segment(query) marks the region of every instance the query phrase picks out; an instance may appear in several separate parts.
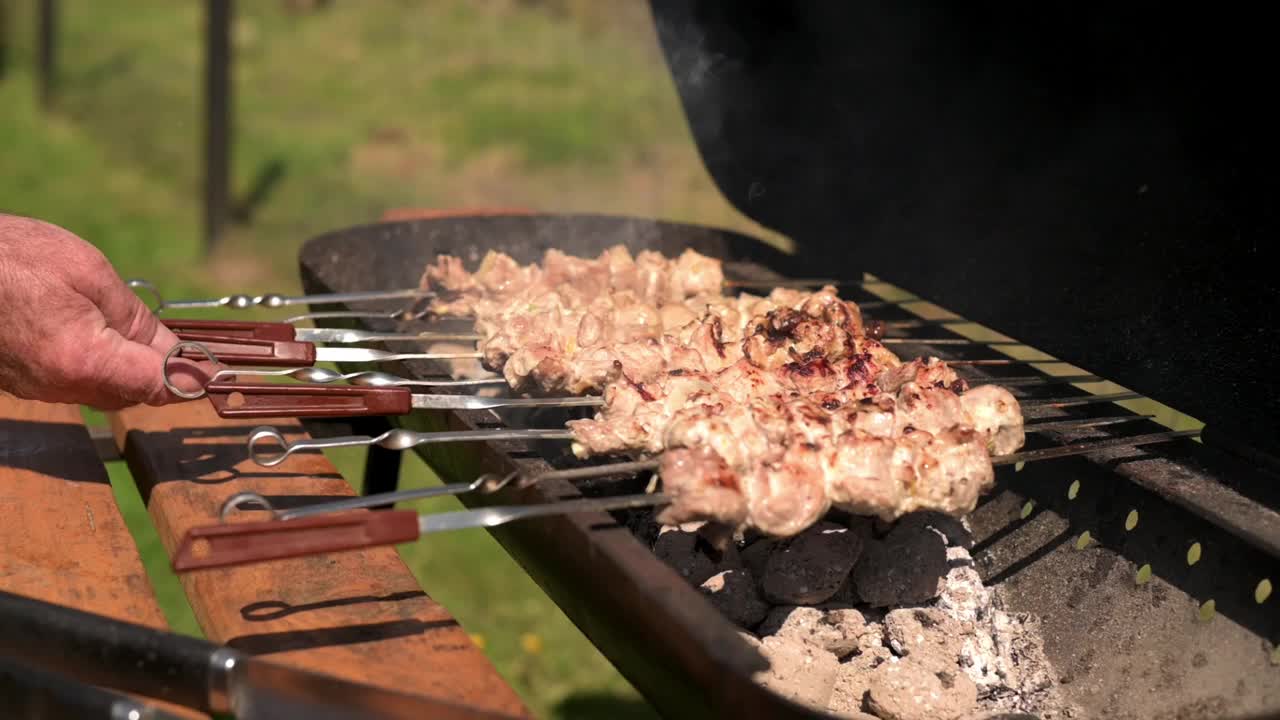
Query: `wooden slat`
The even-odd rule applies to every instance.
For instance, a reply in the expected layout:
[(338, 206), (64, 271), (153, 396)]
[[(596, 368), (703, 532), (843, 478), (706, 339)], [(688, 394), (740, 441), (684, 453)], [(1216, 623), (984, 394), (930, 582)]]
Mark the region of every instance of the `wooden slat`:
[[(357, 681), (517, 715), (527, 715), (522, 703), (446, 609), (429, 598), (392, 547), (185, 574), (181, 579), (198, 621), (209, 639), (255, 654), (269, 654), (275, 660)], [(171, 555), (187, 528), (216, 521), (221, 503), (236, 492), (255, 491), (278, 503), (304, 496), (352, 496), (351, 488), (322, 454), (297, 455), (279, 466), (264, 469), (247, 460), (247, 431), (254, 425), (271, 424), (295, 439), (304, 435), (296, 420), (234, 422), (218, 418), (205, 400), (160, 408), (134, 408), (111, 415), (117, 441), (138, 482), (159, 534)]]
[[(99, 454), (76, 406), (47, 404), (21, 400), (0, 391), (0, 590), (160, 629), (168, 628), (132, 537), (120, 513)], [(204, 714), (168, 703), (149, 701), (171, 713), (186, 718), (207, 718)]]
[(167, 628), (133, 540), (119, 512), (106, 473), (77, 407), (22, 401), (0, 391), (0, 519), (0, 589), (153, 627)]

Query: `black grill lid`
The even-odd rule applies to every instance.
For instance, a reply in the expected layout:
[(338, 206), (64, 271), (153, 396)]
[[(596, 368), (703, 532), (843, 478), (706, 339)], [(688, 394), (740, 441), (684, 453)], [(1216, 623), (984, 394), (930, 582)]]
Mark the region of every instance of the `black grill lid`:
[(1212, 429), (1251, 436), (1254, 445), (1276, 451), (1280, 412), (1280, 380), (1274, 355), (1280, 343), (1271, 315), (1280, 305), (1270, 251), (1277, 234), (1276, 118), (1268, 100), (1273, 49), (1267, 24), (1231, 3), (1204, 8), (1150, 3), (1062, 3), (780, 2), (765, 0), (651, 0), (658, 32), (702, 157), (726, 198), (751, 218), (796, 240), (801, 252), (848, 276), (870, 271), (972, 319), (1202, 419)]

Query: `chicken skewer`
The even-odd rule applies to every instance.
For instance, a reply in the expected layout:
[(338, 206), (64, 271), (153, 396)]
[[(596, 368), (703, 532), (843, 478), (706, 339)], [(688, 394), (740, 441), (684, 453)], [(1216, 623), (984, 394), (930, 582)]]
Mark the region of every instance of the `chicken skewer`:
[[(458, 483), (375, 494), (287, 509), (276, 509), (262, 496), (252, 492), (239, 493), (224, 502), (220, 516), (225, 521), (230, 514), (250, 502), (258, 504), (258, 509), (270, 510), (276, 519), (291, 519), (351, 510), (373, 508), (404, 502), (459, 495), (480, 490), (482, 484), (491, 491), (509, 484), (517, 479), (518, 473), (513, 473), (499, 481), (490, 476), (483, 476), (470, 483)], [(436, 437), (444, 433), (422, 433), (405, 436), (408, 431), (393, 431), (377, 437), (346, 437), (327, 440), (325, 447), (377, 446), (400, 450), (407, 449), (423, 442), (451, 442), (459, 439)], [(607, 474), (625, 474), (658, 468), (660, 460), (636, 460), (583, 467), (546, 473), (521, 481), (520, 487), (555, 478), (570, 480), (601, 477), (601, 468), (607, 469)], [(277, 465), (293, 452), (304, 449), (315, 449), (315, 445), (288, 445), (277, 429), (262, 427), (254, 430), (251, 451), (254, 461), (265, 466)], [(1093, 418), (1074, 418), (1027, 425), (1026, 432), (1032, 433), (1093, 428), (1154, 419), (1151, 415), (1125, 415)], [(468, 440), (560, 440), (571, 439), (572, 434), (566, 431), (534, 431), (537, 435), (513, 435), (526, 430), (486, 430), (484, 436), (469, 436)], [(285, 450), (281, 453), (267, 453), (258, 447), (264, 439), (280, 444)], [(998, 457), (992, 460), (993, 465), (1007, 464)]]
[[(708, 518), (730, 525), (749, 524), (771, 535), (789, 536), (818, 520), (832, 503), (856, 512), (892, 519), (917, 509), (929, 508), (957, 514), (969, 511), (977, 498), (994, 481), (986, 445), (1003, 452), (1022, 445), (1021, 427), (1014, 438), (1000, 438), (1010, 428), (979, 425), (979, 431), (954, 424), (941, 429), (919, 422), (926, 419), (916, 412), (909, 421), (922, 426), (894, 438), (858, 432), (822, 439), (813, 435), (814, 427), (797, 433), (790, 426), (782, 431), (806, 440), (802, 443), (767, 436), (757, 428), (754, 445), (748, 440), (751, 430), (701, 432), (685, 427), (682, 441), (670, 442), (674, 428), (667, 432), (667, 448), (662, 457), (664, 483), (674, 502), (663, 511), (671, 523)], [(257, 462), (273, 466), (298, 449), (373, 443), (404, 449), (420, 443), (451, 440), (440, 434), (394, 430), (378, 438), (346, 438), (288, 444), (271, 428), (258, 428), (251, 437), (251, 453)], [(1043, 429), (1099, 426), (1124, 422), (1131, 418), (1083, 419), (1048, 422)], [(257, 444), (266, 438), (281, 444), (283, 452), (264, 455)], [(426, 492), (455, 494), (466, 489), (458, 487)], [(770, 446), (786, 448), (767, 460)], [(867, 447), (879, 452), (879, 456), (865, 457)], [(1055, 399), (1051, 402), (1075, 402), (1075, 398)], [(884, 415), (883, 405), (872, 415)], [(827, 444), (825, 455), (819, 443)]]
[[(174, 571), (182, 573), (215, 567), (224, 567), (412, 542), (427, 533), (482, 527), (492, 527), (521, 519), (579, 512), (604, 512), (667, 505), (674, 499), (660, 492), (605, 498), (586, 498), (541, 504), (491, 507), (421, 516), (412, 511), (389, 510), (366, 513), (333, 513), (298, 515), (258, 522), (219, 524), (189, 529), (174, 557)], [(1068, 446), (1025, 452), (993, 458), (993, 464), (1002, 465), (1087, 454), (1115, 447), (1137, 447), (1197, 436), (1199, 431), (1172, 431), (1078, 443)], [(624, 463), (587, 468), (593, 476), (603, 476), (657, 469), (658, 462)], [(271, 509), (261, 496), (255, 498), (233, 498), (232, 509), (251, 499)], [(467, 486), (482, 489), (488, 480), (482, 477)]]
[[(376, 436), (342, 436), (320, 439), (306, 439), (290, 442), (280, 430), (269, 426), (260, 426), (251, 431), (248, 443), (249, 458), (262, 467), (273, 467), (282, 463), (292, 455), (326, 449), (375, 446), (395, 450), (405, 450), (425, 444), (445, 444), (454, 442), (527, 441), (575, 441), (578, 437), (572, 430), (528, 428), (420, 432), (394, 428)], [(1030, 433), (1077, 428), (1085, 428), (1152, 419), (1148, 415), (1124, 415), (1117, 416), (1073, 418), (1025, 426), (1025, 432)], [(1023, 407), (1036, 407), (1038, 403), (1031, 401), (1022, 403)], [(1057, 407), (1055, 403), (1047, 403), (1046, 407)]]

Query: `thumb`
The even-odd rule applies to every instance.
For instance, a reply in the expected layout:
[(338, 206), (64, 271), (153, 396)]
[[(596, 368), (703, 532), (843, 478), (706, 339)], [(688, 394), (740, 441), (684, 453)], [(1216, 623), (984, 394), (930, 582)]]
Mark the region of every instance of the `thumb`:
[[(95, 367), (97, 394), (114, 408), (145, 403), (156, 406), (182, 401), (164, 385), (165, 355), (169, 349), (133, 342), (111, 329), (107, 329), (100, 335), (91, 352), (99, 361)], [(193, 391), (203, 387), (210, 373), (198, 364), (174, 358), (168, 369), (172, 382), (183, 391)]]
[(100, 332), (87, 349), (89, 357), (95, 359), (91, 372), (92, 376), (86, 386), (91, 387), (94, 400), (89, 403), (99, 409), (108, 410), (144, 403), (153, 403), (156, 399), (171, 395), (163, 385), (163, 355), (149, 346), (131, 342), (113, 329), (108, 328)]

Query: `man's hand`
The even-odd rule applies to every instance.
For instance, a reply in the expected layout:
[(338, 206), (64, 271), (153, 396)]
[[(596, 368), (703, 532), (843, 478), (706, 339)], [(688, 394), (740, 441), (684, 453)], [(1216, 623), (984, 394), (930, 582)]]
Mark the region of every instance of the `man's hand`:
[(35, 220), (0, 213), (0, 388), (18, 397), (49, 402), (83, 404), (108, 411), (136, 404), (160, 405), (179, 400), (163, 387), (163, 357), (178, 341), (121, 279), (104, 255), (93, 246), (61, 228)]

